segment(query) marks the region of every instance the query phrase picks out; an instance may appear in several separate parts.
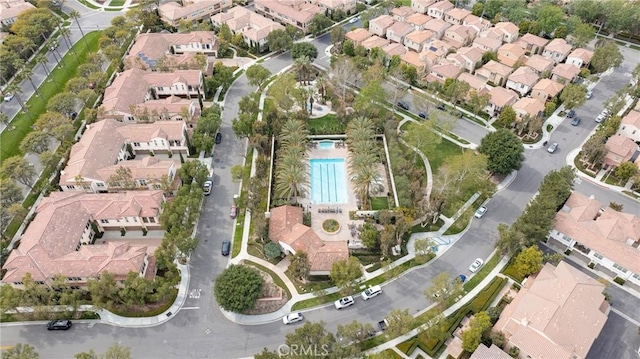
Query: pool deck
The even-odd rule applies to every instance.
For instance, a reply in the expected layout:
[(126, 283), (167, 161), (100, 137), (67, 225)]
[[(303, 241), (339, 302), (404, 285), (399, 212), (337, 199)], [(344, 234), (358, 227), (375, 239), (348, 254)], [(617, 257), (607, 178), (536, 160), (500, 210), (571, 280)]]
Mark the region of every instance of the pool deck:
[[(355, 191), (349, 178), (349, 169), (348, 167), (350, 155), (345, 142), (344, 147), (323, 148), (317, 147), (309, 149), (308, 156), (309, 160), (314, 159), (333, 159), (337, 158), (344, 159), (345, 173), (347, 177), (345, 180), (347, 187), (347, 203), (330, 203), (320, 204), (311, 203), (310, 195), (312, 190), (308, 188), (309, 197), (301, 198), (300, 201), (305, 211), (311, 211), (311, 227), (323, 241), (344, 241), (357, 242), (355, 237), (352, 237), (349, 227), (350, 224), (361, 225), (365, 222), (362, 220), (353, 220), (349, 219), (349, 212), (358, 210)], [(322, 223), (328, 219), (334, 219), (338, 221), (341, 227), (338, 232), (330, 234), (325, 232), (322, 228)], [(384, 167), (380, 162), (379, 167), (381, 171), (381, 178), (385, 189), (384, 194), (388, 190), (387, 177), (384, 171)], [(335, 213), (319, 213), (320, 209), (331, 209)]]

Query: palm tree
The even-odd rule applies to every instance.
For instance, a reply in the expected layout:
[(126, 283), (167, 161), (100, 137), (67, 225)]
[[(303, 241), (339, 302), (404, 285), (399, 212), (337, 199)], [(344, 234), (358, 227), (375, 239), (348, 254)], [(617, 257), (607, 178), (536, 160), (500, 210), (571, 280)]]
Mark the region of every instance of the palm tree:
[(89, 49), (89, 45), (86, 39), (83, 31), (79, 23), (79, 20), (78, 20), (81, 15), (77, 10), (72, 10), (69, 14), (69, 16), (73, 18), (75, 20), (78, 27), (80, 31), (84, 42), (87, 48), (88, 49)]
[(77, 62), (78, 62), (78, 56), (74, 48), (73, 49), (73, 44), (70, 38), (71, 31), (67, 28), (65, 27), (63, 28), (58, 25), (59, 30), (61, 35), (65, 40), (69, 49), (69, 51), (73, 52)]
[(294, 60), (293, 66), (298, 75), (298, 79), (303, 85), (307, 84), (309, 77), (313, 69), (311, 62), (308, 56), (302, 56)]
[(306, 167), (300, 162), (293, 161), (288, 163), (284, 161), (278, 164), (279, 166), (276, 175), (276, 184), (275, 189), (276, 195), (282, 198), (287, 198), (289, 202), (293, 198), (296, 203), (297, 201), (297, 197), (305, 193), (308, 182), (309, 184)]
[(51, 72), (48, 67), (48, 58), (43, 54), (39, 54), (35, 59), (38, 63), (42, 64), (43, 68), (44, 68), (48, 78), (49, 76), (54, 83), (58, 90), (59, 86), (57, 82), (53, 76), (51, 76)]
[(359, 166), (353, 174), (351, 179), (353, 183), (355, 188), (356, 194), (360, 197), (362, 205), (366, 207), (368, 200), (370, 189), (372, 185), (376, 185), (381, 183), (381, 177), (379, 172), (377, 168), (372, 164), (374, 163), (369, 163), (369, 165), (365, 165)]
[(36, 94), (44, 104), (46, 107), (46, 102), (44, 98), (41, 95), (38, 88), (34, 83), (32, 78), (33, 72), (31, 68), (26, 67), (22, 69), (20, 74), (18, 78), (21, 80), (26, 79), (24, 78), (28, 79), (34, 90)]

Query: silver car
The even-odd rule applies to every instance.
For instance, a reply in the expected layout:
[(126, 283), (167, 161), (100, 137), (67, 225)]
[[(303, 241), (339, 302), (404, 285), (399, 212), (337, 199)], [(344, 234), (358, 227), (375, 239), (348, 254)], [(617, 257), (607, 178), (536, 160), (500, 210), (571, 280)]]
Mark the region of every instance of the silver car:
[(549, 146), (547, 150), (549, 153), (553, 153), (557, 150), (558, 146), (558, 144), (557, 143), (553, 143), (553, 144)]
[(342, 309), (350, 306), (354, 304), (355, 303), (354, 300), (352, 296), (347, 296), (335, 301), (334, 305), (337, 310)]
[(475, 212), (474, 217), (476, 218), (480, 218), (484, 216), (484, 215), (487, 211), (487, 207), (486, 206), (482, 206)]
[(484, 262), (481, 258), (477, 258), (469, 267), (469, 270), (473, 273), (477, 272), (482, 266), (483, 266)]
[(213, 181), (210, 179), (208, 179), (204, 182), (203, 187), (203, 191), (204, 195), (210, 195), (212, 191)]
[(304, 318), (302, 314), (300, 313), (292, 313), (282, 318), (284, 319), (282, 319), (284, 325), (295, 323), (304, 320)]

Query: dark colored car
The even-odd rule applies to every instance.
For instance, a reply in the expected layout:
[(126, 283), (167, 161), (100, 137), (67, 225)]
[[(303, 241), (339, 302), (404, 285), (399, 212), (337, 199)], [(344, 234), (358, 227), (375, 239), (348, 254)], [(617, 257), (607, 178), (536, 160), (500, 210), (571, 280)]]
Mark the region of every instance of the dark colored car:
[(418, 115), (420, 118), (427, 119), (427, 117), (426, 113), (421, 111), (421, 112), (418, 113)]
[(220, 132), (218, 132), (217, 134), (216, 132), (215, 140), (215, 144), (220, 144), (222, 139), (222, 136)]
[(223, 256), (228, 256), (230, 252), (230, 241), (226, 240), (222, 242), (222, 246), (221, 253)]
[(50, 321), (47, 325), (47, 329), (50, 330), (67, 330), (71, 328), (73, 323), (69, 320), (53, 320), (55, 321)]
[(437, 109), (440, 110), (444, 111), (446, 109), (444, 104), (443, 103), (439, 103), (441, 104), (438, 104)]
[(578, 126), (581, 121), (580, 117), (574, 117), (571, 122), (571, 125), (576, 126)]
[(403, 101), (398, 101), (397, 104), (397, 106), (405, 110), (409, 110), (410, 109), (410, 105), (407, 102)]
[(569, 118), (573, 118), (575, 115), (575, 111), (573, 110), (571, 110), (567, 112), (567, 117)]

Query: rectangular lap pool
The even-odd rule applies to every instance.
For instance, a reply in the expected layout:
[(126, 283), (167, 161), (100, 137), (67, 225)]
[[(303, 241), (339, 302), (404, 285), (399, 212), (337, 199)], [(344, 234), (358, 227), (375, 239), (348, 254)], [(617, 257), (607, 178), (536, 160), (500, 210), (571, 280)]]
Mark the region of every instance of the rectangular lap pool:
[(332, 203), (347, 203), (347, 191), (345, 169), (345, 160), (341, 158), (334, 158), (332, 159), (310, 159), (310, 166), (311, 199), (313, 204)]

